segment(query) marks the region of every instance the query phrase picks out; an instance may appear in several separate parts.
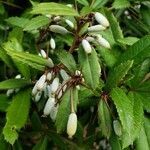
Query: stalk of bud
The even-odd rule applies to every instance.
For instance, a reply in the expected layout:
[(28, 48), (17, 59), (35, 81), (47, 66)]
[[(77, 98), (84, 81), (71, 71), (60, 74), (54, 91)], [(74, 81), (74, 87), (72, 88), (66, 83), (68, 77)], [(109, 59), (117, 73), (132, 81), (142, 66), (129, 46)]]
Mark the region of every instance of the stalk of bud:
[(40, 51), (42, 57), (44, 58), (48, 57), (47, 56), (46, 52), (42, 49)]
[(83, 48), (87, 54), (90, 54), (92, 51), (91, 45), (89, 43), (85, 38), (84, 40), (83, 38), (82, 43)]
[(63, 35), (69, 33), (69, 31), (65, 28), (59, 25), (51, 25), (49, 28), (51, 29), (49, 30), (55, 33), (58, 33)]
[(55, 93), (57, 90), (59, 86), (59, 78), (56, 77), (53, 81), (51, 85), (51, 89), (52, 93)]
[(35, 102), (38, 102), (40, 99), (42, 95), (42, 91), (41, 91), (37, 92), (37, 93), (35, 97)]
[(110, 49), (111, 47), (108, 41), (101, 36), (98, 36), (97, 38), (97, 42), (102, 46), (106, 48)]
[(74, 28), (74, 26), (73, 22), (69, 21), (71, 20), (65, 19), (66, 24), (70, 27), (73, 28)]
[(50, 40), (50, 45), (52, 49), (55, 49), (56, 48), (56, 44), (54, 39), (52, 37)]
[(77, 127), (77, 117), (76, 112), (75, 114), (74, 112), (70, 114), (69, 117), (67, 125), (67, 133), (69, 137), (69, 138), (73, 138), (71, 137), (76, 133)]
[(105, 27), (108, 27), (109, 26), (109, 22), (106, 17), (102, 14), (98, 12), (97, 11), (94, 15), (95, 18), (98, 23)]
[(46, 81), (46, 75), (44, 73), (37, 82), (35, 86), (38, 88), (36, 89), (41, 91), (43, 89), (45, 81)]
[(44, 108), (43, 112), (44, 116), (45, 116), (49, 115), (52, 109), (55, 105), (55, 98), (50, 97), (47, 101)]
[(97, 32), (102, 31), (106, 29), (107, 28), (102, 25), (93, 25), (95, 26), (88, 27), (88, 32)]

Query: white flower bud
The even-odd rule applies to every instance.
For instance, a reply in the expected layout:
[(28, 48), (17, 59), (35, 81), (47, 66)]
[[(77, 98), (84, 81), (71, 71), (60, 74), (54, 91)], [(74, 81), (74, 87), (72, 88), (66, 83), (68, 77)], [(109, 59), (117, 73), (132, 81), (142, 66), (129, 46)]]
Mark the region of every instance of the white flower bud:
[(52, 49), (55, 49), (56, 47), (55, 41), (52, 37), (50, 40), (50, 45)]
[(78, 85), (76, 85), (76, 89), (79, 90), (80, 90), (80, 86)]
[(16, 79), (20, 79), (21, 77), (21, 75), (19, 74), (14, 78)]
[(74, 6), (71, 4), (69, 4), (65, 5), (71, 8)]
[(70, 27), (73, 28), (74, 28), (74, 26), (73, 22), (69, 21), (71, 20), (65, 19), (66, 24)]
[(40, 51), (42, 57), (44, 58), (48, 57), (47, 56), (46, 52), (42, 49)]
[(86, 40), (89, 42), (92, 42), (96, 40), (92, 37), (88, 36), (87, 38), (86, 36)]
[(48, 72), (46, 76), (46, 80), (50, 81), (52, 78), (52, 72)]
[(44, 73), (37, 82), (36, 84), (37, 90), (41, 90), (39, 91), (43, 90), (44, 84), (46, 80), (46, 75)]
[(47, 83), (46, 81), (44, 84), (43, 92), (44, 90), (44, 97), (47, 98), (48, 94)]
[(48, 95), (48, 97), (51, 97), (52, 93), (51, 89), (51, 85), (47, 85)]
[(67, 84), (63, 85), (63, 92), (65, 92), (67, 88)]
[(87, 54), (91, 53), (92, 51), (91, 45), (89, 43), (85, 38), (84, 40), (83, 38), (82, 43), (83, 48)]
[(67, 125), (67, 133), (69, 137), (69, 138), (73, 138), (71, 137), (76, 133), (77, 127), (77, 117), (76, 113), (71, 113), (69, 116), (69, 117)]
[(49, 115), (52, 109), (55, 105), (55, 98), (50, 97), (47, 101), (44, 108), (43, 112), (44, 116), (45, 116)]
[(60, 74), (63, 79), (64, 80), (68, 80), (70, 77), (63, 68), (62, 70), (61, 68), (60, 73)]
[(51, 85), (51, 89), (52, 93), (55, 93), (57, 90), (59, 86), (59, 78), (56, 77), (53, 81)]
[(46, 59), (49, 60), (47, 62), (47, 66), (51, 68), (54, 67), (54, 64), (51, 58)]
[(63, 35), (69, 33), (69, 31), (65, 28), (59, 25), (51, 25), (50, 28), (51, 31), (57, 33), (58, 33)]
[(111, 48), (109, 42), (101, 36), (98, 36), (97, 38), (97, 42), (102, 46), (109, 49)]
[(61, 17), (59, 16), (57, 16), (52, 19), (56, 22), (57, 22), (61, 20)]
[(81, 71), (77, 70), (75, 71), (75, 75), (79, 75), (77, 76), (81, 75)]
[(6, 94), (8, 98), (12, 93), (13, 95), (14, 89), (9, 89), (10, 90), (7, 90)]
[(97, 22), (105, 27), (108, 27), (109, 26), (109, 22), (106, 17), (102, 14), (98, 12), (96, 12), (95, 15), (94, 15)]
[(50, 116), (52, 120), (53, 121), (57, 120), (56, 119), (57, 114), (59, 105), (52, 107), (52, 110), (50, 112)]
[(93, 25), (95, 26), (88, 27), (88, 32), (97, 32), (102, 31), (106, 29), (107, 28), (102, 25)]
[(37, 92), (37, 93), (35, 97), (35, 100), (33, 101), (38, 102), (39, 101), (42, 95), (42, 91), (41, 91)]
[(32, 95), (36, 95), (38, 91), (37, 88), (37, 86), (35, 85), (32, 90)]

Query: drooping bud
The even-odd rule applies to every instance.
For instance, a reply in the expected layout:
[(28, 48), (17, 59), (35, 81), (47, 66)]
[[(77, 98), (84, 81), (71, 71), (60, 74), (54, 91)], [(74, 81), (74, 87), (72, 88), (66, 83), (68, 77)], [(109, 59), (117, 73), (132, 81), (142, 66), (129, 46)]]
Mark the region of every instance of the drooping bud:
[(56, 22), (57, 22), (61, 20), (61, 17), (59, 16), (57, 16), (52, 19)]
[(84, 40), (83, 38), (82, 43), (83, 48), (87, 54), (90, 54), (92, 51), (91, 45), (89, 43), (85, 38)]
[(63, 35), (69, 33), (69, 31), (65, 28), (59, 25), (51, 25), (49, 28), (51, 29), (49, 30), (55, 33), (58, 33)]
[(51, 89), (51, 85), (47, 85), (48, 97), (51, 97), (52, 93)]
[(102, 31), (106, 29), (107, 28), (102, 25), (93, 25), (95, 26), (88, 27), (88, 32), (97, 32)]
[(71, 20), (65, 19), (66, 24), (70, 27), (73, 28), (74, 28), (74, 26), (73, 22), (69, 21)]
[(67, 125), (67, 133), (69, 137), (69, 138), (73, 138), (71, 137), (76, 133), (77, 127), (77, 117), (76, 113), (71, 113), (69, 116), (69, 117)]
[(81, 75), (81, 71), (77, 70), (75, 71), (75, 75), (79, 75), (77, 76)]
[(55, 93), (57, 90), (59, 86), (59, 78), (56, 77), (53, 81), (51, 85), (51, 89), (52, 93)]
[(13, 95), (14, 89), (9, 89), (10, 90), (7, 90), (6, 94), (8, 98), (12, 93)]
[(46, 75), (44, 73), (37, 82), (36, 84), (37, 90), (41, 90), (40, 91), (43, 89), (45, 81), (46, 81)]
[(47, 98), (48, 94), (47, 83), (46, 81), (44, 84), (43, 92), (44, 90), (44, 97)]
[(35, 97), (35, 102), (38, 102), (40, 99), (42, 95), (42, 91), (41, 91), (37, 92), (37, 93)]
[(63, 79), (64, 80), (68, 80), (70, 77), (63, 68), (62, 70), (61, 68), (60, 73), (60, 74)]
[(44, 116), (45, 116), (49, 115), (52, 109), (55, 105), (55, 98), (50, 97), (47, 101), (44, 108), (43, 112)]
[(37, 91), (37, 86), (35, 85), (32, 90), (32, 94), (33, 96), (37, 94), (38, 90)]
[(19, 74), (17, 75), (16, 75), (15, 79), (20, 79), (21, 77), (21, 75)]
[(42, 57), (44, 58), (48, 57), (47, 56), (46, 52), (42, 49), (40, 51)]
[(52, 49), (55, 49), (56, 48), (56, 44), (54, 39), (52, 37), (50, 40), (50, 45)]
[(50, 81), (52, 78), (52, 72), (48, 72), (46, 76), (46, 80)]
[(98, 36), (97, 38), (97, 42), (102, 46), (106, 48), (110, 49), (111, 47), (108, 41), (101, 36)]
[(47, 66), (51, 68), (54, 67), (54, 64), (51, 58), (46, 59), (49, 60), (47, 62)]
[(92, 42), (96, 40), (92, 37), (88, 36), (87, 35), (86, 39), (88, 42)]
[(98, 12), (97, 11), (94, 15), (95, 18), (98, 23), (105, 27), (108, 27), (109, 26), (109, 22), (106, 17), (102, 14)]
[(71, 4), (69, 4), (65, 5), (71, 8), (74, 6)]
[(52, 120), (53, 121), (57, 120), (56, 119), (57, 114), (59, 105), (52, 107), (52, 110), (50, 112), (50, 116)]

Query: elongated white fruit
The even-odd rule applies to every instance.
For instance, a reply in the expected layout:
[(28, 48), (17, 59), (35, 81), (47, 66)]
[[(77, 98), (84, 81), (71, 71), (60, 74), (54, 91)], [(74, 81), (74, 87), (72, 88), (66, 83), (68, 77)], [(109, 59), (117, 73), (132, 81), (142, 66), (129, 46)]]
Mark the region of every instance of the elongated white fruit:
[(21, 77), (21, 75), (19, 74), (14, 78), (16, 79), (20, 79)]
[(74, 28), (74, 26), (73, 22), (69, 21), (71, 20), (65, 19), (66, 24), (70, 27), (73, 28)]
[(44, 73), (37, 82), (36, 84), (37, 90), (41, 90), (39, 91), (43, 90), (44, 84), (46, 80), (46, 75)]
[(69, 116), (69, 117), (67, 125), (67, 133), (69, 137), (69, 138), (73, 138), (71, 137), (76, 133), (77, 127), (77, 117), (76, 113), (71, 113)]
[(64, 80), (68, 80), (70, 77), (63, 68), (62, 70), (61, 68), (60, 73), (60, 74), (63, 79)]
[(38, 102), (40, 99), (42, 95), (42, 91), (41, 91), (37, 92), (37, 93), (35, 97), (35, 102)]
[(50, 40), (50, 45), (52, 49), (55, 49), (56, 48), (56, 44), (54, 39), (52, 37)]
[(54, 64), (51, 58), (46, 59), (49, 60), (47, 62), (47, 66), (51, 68), (54, 67)]
[(46, 80), (50, 81), (52, 78), (52, 72), (48, 72), (46, 76)]
[(109, 22), (106, 17), (102, 14), (98, 12), (97, 11), (94, 15), (95, 18), (97, 22), (105, 27), (108, 27), (109, 26)]
[(40, 51), (42, 57), (44, 58), (48, 57), (47, 56), (46, 52), (42, 49)]
[(95, 32), (102, 31), (106, 29), (107, 28), (102, 25), (93, 25), (95, 26), (88, 27), (88, 32)]
[(14, 89), (9, 89), (10, 90), (7, 90), (6, 94), (8, 98), (12, 93), (13, 95)]
[(110, 49), (111, 47), (108, 41), (107, 40), (100, 36), (98, 36), (97, 41), (100, 45), (106, 48)]
[(53, 81), (51, 85), (51, 89), (52, 93), (55, 93), (57, 90), (59, 86), (59, 78), (56, 77)]
[(65, 28), (59, 25), (52, 25), (49, 27), (52, 32), (58, 33), (63, 35), (69, 33), (69, 31)]
[(96, 40), (92, 37), (88, 36), (87, 35), (86, 39), (88, 42), (92, 42)]
[(59, 105), (52, 107), (52, 110), (50, 112), (50, 116), (53, 121), (57, 120), (56, 119), (57, 114)]
[(44, 108), (43, 113), (45, 116), (49, 115), (52, 109), (55, 105), (55, 98), (50, 97), (47, 101)]
[(83, 48), (87, 54), (91, 53), (92, 51), (91, 45), (89, 43), (85, 38), (84, 40), (83, 38), (82, 43)]

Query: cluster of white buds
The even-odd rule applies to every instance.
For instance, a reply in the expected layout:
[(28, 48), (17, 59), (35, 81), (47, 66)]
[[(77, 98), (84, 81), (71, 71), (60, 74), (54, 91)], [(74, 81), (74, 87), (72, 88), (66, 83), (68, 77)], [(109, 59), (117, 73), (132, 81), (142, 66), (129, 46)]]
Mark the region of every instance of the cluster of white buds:
[[(7, 96), (8, 97), (12, 95), (14, 93), (19, 91), (18, 87), (17, 89), (11, 89), (7, 90), (6, 94)], [(21, 79), (21, 75), (19, 74), (17, 75), (16, 75), (15, 79)]]
[(85, 37), (82, 41), (82, 44), (83, 48), (87, 54), (90, 54), (92, 51), (92, 47), (90, 43), (91, 42), (95, 43), (101, 46), (109, 49), (111, 48), (109, 42), (105, 39), (98, 33), (101, 31), (103, 31), (107, 29), (108, 26), (109, 28), (109, 22), (106, 17), (102, 14), (98, 12), (95, 12), (94, 15), (95, 20), (100, 24), (96, 25), (93, 25), (89, 27), (88, 28), (88, 33), (86, 37), (86, 39)]

